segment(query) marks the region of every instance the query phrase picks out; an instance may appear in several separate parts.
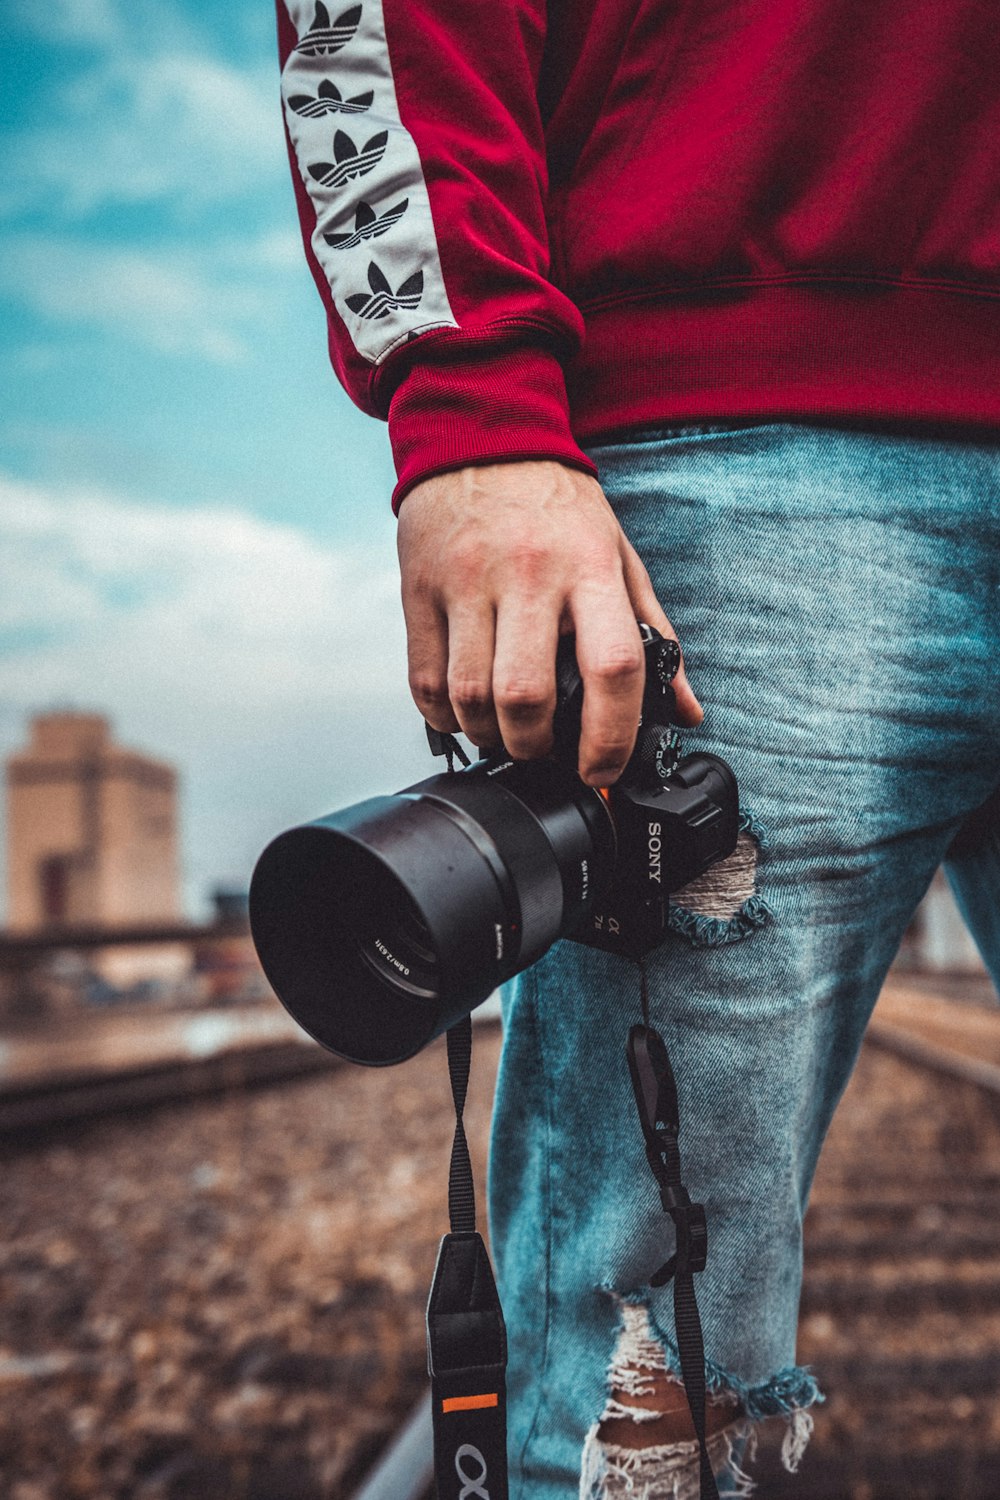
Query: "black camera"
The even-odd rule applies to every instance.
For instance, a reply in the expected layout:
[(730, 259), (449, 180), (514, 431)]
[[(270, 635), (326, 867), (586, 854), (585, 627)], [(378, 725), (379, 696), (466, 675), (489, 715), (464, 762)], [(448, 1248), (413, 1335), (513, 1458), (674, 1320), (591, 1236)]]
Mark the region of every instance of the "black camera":
[[(490, 752), (465, 769), (436, 775), (392, 795), (373, 798), (279, 835), (260, 856), (251, 881), (249, 920), (263, 969), (280, 1000), (302, 1027), (324, 1046), (350, 1060), (375, 1066), (405, 1060), (483, 1001), (498, 985), (528, 967), (562, 937), (636, 959), (663, 940), (670, 894), (735, 849), (739, 831), (736, 779), (726, 762), (710, 754), (682, 755), (672, 719), (679, 647), (642, 624), (646, 683), (636, 747), (618, 783), (604, 792), (588, 786), (575, 774), (584, 690), (570, 636), (559, 645), (553, 755), (517, 763), (504, 751)], [(431, 749), (449, 754), (456, 742), (430, 730)]]

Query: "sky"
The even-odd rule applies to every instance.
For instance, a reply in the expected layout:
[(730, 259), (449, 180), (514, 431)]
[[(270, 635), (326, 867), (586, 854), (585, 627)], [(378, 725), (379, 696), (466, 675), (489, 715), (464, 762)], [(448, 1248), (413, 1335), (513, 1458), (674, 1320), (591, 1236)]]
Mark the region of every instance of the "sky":
[(374, 792), (394, 789), (434, 772), (408, 692), (390, 497), (393, 475), (385, 427), (354, 408), (328, 365), (324, 313), (301, 248), (281, 121), (273, 12), (266, 0), (240, 6), (205, 0), (4, 0), (0, 175), (0, 548), (0, 754), (25, 744), (30, 713), (60, 706), (105, 711), (122, 742), (173, 761), (181, 772), (185, 901), (192, 917), (202, 915), (213, 884), (246, 885), (256, 853), (279, 829)]

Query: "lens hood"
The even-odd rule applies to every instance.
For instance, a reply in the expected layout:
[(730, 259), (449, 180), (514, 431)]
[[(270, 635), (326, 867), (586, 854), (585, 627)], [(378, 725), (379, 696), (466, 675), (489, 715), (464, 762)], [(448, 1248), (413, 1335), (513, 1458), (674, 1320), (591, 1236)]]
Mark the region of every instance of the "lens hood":
[(614, 829), (602, 798), (555, 762), (480, 762), (465, 772), (436, 776), (394, 795), (376, 797), (281, 834), (263, 851), (253, 874), (250, 892), (250, 925), (261, 965), (280, 1000), (303, 1028), (321, 1044), (351, 1061), (381, 1066), (408, 1059), (578, 924), (614, 863)]

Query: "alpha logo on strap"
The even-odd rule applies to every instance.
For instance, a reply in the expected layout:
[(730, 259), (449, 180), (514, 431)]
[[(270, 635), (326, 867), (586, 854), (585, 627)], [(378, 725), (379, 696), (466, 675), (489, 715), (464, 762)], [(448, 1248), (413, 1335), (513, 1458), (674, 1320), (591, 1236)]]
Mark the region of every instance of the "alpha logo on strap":
[[(490, 1500), (489, 1493), (485, 1486), (487, 1475), (487, 1467), (485, 1459), (479, 1449), (473, 1445), (466, 1443), (459, 1447), (455, 1456), (455, 1469), (464, 1486), (459, 1494), (458, 1500), (472, 1500), (472, 1496), (479, 1500)], [(479, 1467), (479, 1473), (471, 1476), (465, 1466), (467, 1461), (474, 1463)]]

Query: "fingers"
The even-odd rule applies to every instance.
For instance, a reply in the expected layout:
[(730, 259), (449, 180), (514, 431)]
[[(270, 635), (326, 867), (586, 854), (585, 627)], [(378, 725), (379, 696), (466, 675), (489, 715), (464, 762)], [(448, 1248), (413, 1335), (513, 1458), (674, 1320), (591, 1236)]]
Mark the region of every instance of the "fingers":
[(439, 731), (453, 733), (461, 727), (451, 705), (448, 690), (448, 631), (445, 615), (426, 594), (419, 590), (404, 591), (403, 602), (407, 639), (409, 686), (414, 702), (425, 720)]
[(493, 696), (503, 743), (515, 759), (528, 759), (546, 754), (552, 748), (552, 719), (556, 703), (555, 668), (561, 609), (557, 599), (516, 596), (504, 600), (498, 609), (493, 676)]
[(582, 724), (578, 767), (580, 776), (590, 785), (607, 786), (615, 781), (626, 764), (634, 744), (642, 700), (644, 681), (644, 660), (640, 635), (628, 596), (619, 581), (616, 588), (609, 579), (609, 584), (581, 583), (571, 596), (576, 635), (576, 655), (584, 685)]
[[(517, 760), (546, 755), (552, 746), (552, 716), (555, 705), (555, 656), (560, 626), (572, 623), (577, 633), (577, 656), (586, 687), (578, 771), (590, 785), (611, 785), (617, 778), (631, 754), (641, 705), (644, 671), (636, 619), (643, 619), (668, 637), (678, 639), (658, 601), (642, 562), (626, 542), (622, 556), (625, 589), (609, 570), (607, 578), (578, 586), (567, 607), (558, 599), (519, 592), (501, 600), (496, 618), (484, 599), (438, 604), (425, 591), (413, 590), (404, 595), (411, 693), (424, 719), (443, 732), (463, 731), (476, 746), (491, 747), (502, 743)], [(674, 681), (679, 721), (693, 726), (701, 722), (704, 713), (687, 680), (683, 665)]]
[(494, 618), (492, 606), (482, 599), (471, 599), (451, 606), (448, 617), (448, 644), (447, 689), (451, 707), (464, 733), (476, 745), (486, 747), (499, 745), (501, 736), (493, 701)]
[[(672, 625), (659, 603), (644, 565), (632, 546), (625, 540), (623, 547), (623, 564), (626, 583), (636, 618), (652, 626), (667, 638), (679, 640)], [(704, 717), (704, 712), (688, 681), (682, 654), (680, 667), (672, 683), (676, 699), (676, 717), (681, 723), (693, 727), (701, 723)]]
[[(637, 617), (676, 640), (674, 629), (660, 607), (642, 563), (623, 534), (595, 479), (550, 461), (511, 462), (470, 466), (431, 477), (410, 491), (402, 510), (398, 535), (411, 688), (417, 707), (432, 726), (444, 732), (464, 731), (475, 744), (490, 748), (502, 742), (518, 760), (544, 755), (552, 746), (556, 648), (560, 630), (573, 627), (585, 692), (578, 770), (591, 785), (610, 785), (620, 774), (632, 750), (642, 701), (644, 666)], [(695, 725), (704, 717), (682, 668), (674, 682), (679, 722)]]

